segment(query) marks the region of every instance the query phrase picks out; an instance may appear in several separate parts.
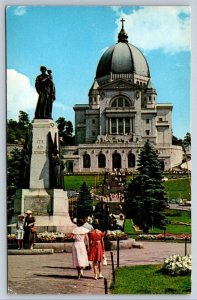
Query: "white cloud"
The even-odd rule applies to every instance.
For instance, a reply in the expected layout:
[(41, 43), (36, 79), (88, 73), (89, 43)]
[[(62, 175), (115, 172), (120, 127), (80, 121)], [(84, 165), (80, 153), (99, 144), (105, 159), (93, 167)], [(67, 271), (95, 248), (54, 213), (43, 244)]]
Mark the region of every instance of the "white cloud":
[(32, 113), (32, 111), (35, 111), (36, 103), (37, 103), (38, 95), (34, 87), (32, 86), (28, 77), (20, 73), (13, 69), (8, 69), (7, 72), (7, 115), (8, 119), (13, 119), (18, 121), (18, 115), (20, 110), (24, 111), (28, 113)]
[(24, 6), (19, 6), (14, 10), (14, 14), (18, 16), (22, 16), (22, 15), (26, 14), (26, 7)]
[(67, 106), (60, 102), (55, 101), (53, 104), (56, 109), (60, 109), (61, 111), (66, 112), (68, 110), (68, 106)]
[(123, 18), (127, 21), (124, 23), (125, 29), (129, 37), (129, 42), (140, 48), (146, 51), (161, 49), (165, 52), (169, 53), (173, 53), (183, 51), (189, 51), (191, 46), (190, 45), (190, 11), (189, 7), (173, 6), (146, 6), (134, 11), (129, 14), (124, 13), (124, 8), (121, 10), (117, 10), (116, 13), (119, 12), (118, 18), (116, 21), (117, 27), (116, 36), (115, 38), (117, 42), (117, 35), (120, 30), (121, 26), (120, 18)]
[(121, 8), (121, 6), (113, 6), (111, 7), (114, 12), (118, 15), (119, 15)]

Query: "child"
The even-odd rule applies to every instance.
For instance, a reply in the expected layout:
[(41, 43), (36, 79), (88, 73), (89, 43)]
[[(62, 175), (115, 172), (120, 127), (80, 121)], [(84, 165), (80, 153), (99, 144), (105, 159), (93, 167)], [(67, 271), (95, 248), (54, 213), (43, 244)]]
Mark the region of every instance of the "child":
[(18, 218), (17, 224), (16, 228), (17, 228), (16, 232), (16, 236), (18, 247), (18, 249), (23, 249), (23, 245), (24, 231), (24, 217), (23, 215), (19, 215)]

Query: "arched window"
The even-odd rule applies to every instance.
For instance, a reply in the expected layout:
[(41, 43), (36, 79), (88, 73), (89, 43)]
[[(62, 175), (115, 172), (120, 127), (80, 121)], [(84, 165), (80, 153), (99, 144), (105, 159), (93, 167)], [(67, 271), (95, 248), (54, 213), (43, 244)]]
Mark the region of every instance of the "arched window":
[(112, 164), (114, 170), (116, 168), (119, 169), (121, 168), (121, 155), (118, 153), (116, 152), (112, 154)]
[(133, 153), (129, 153), (128, 156), (128, 168), (134, 168), (135, 166), (135, 155)]
[(105, 168), (106, 166), (106, 158), (104, 154), (102, 153), (101, 152), (98, 156), (98, 167), (101, 168)]
[(128, 107), (133, 105), (129, 99), (125, 97), (121, 96), (117, 96), (119, 97), (116, 97), (112, 100), (111, 105), (111, 107), (115, 107), (119, 108), (124, 107)]
[(91, 164), (91, 159), (89, 154), (85, 154), (84, 156), (83, 154), (83, 168), (90, 168)]

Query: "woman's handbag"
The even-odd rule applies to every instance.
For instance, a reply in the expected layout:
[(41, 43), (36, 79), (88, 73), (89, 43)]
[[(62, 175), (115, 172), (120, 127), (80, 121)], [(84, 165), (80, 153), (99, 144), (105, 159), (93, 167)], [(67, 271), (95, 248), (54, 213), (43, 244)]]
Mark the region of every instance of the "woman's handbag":
[(107, 259), (105, 255), (104, 254), (103, 261), (103, 265), (106, 266), (107, 266)]

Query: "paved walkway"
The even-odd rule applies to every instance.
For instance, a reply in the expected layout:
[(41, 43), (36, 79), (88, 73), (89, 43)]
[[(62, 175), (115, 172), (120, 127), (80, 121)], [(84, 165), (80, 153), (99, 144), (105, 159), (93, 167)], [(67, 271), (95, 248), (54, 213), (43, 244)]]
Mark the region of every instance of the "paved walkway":
[[(94, 295), (105, 294), (104, 287), (104, 279), (93, 280), (93, 270), (84, 271), (84, 278), (78, 279), (76, 269), (72, 267), (72, 253), (53, 253), (55, 254), (41, 255), (8, 255), (8, 278), (9, 294), (36, 294), (61, 295), (66, 294), (79, 295)], [(184, 255), (185, 251), (184, 243), (156, 242), (143, 242), (144, 249), (133, 249), (135, 248), (120, 251), (120, 266), (128, 266), (146, 264), (153, 264), (162, 263), (166, 257), (175, 254)], [(103, 267), (103, 275), (108, 279), (108, 283), (110, 282), (111, 270), (110, 252), (107, 252), (108, 266)], [(191, 253), (191, 244), (187, 244), (188, 253)], [(113, 251), (115, 265), (116, 263), (116, 251)]]

